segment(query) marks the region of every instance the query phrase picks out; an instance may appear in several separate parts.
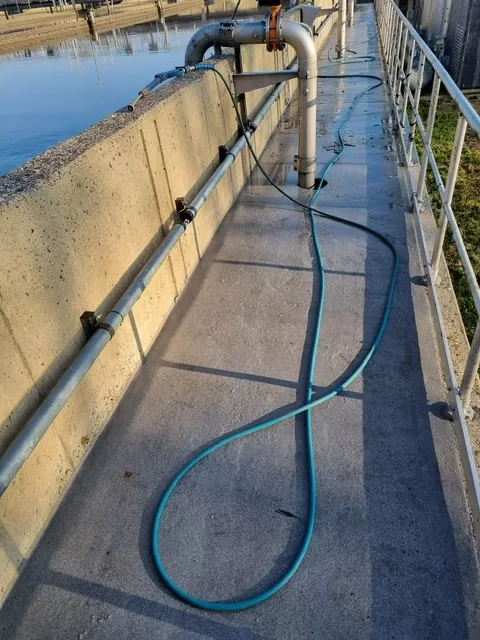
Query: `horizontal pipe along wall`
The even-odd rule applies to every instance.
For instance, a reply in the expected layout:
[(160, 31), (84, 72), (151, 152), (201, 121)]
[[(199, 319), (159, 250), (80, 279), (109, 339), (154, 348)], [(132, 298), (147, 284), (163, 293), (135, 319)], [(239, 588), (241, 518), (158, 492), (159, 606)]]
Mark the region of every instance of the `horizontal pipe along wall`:
[[(66, 141), (0, 180), (0, 353), (0, 452), (8, 444), (86, 340), (78, 318), (86, 309), (106, 313), (132, 280), (149, 255), (173, 225), (176, 197), (192, 197), (218, 164), (218, 145), (234, 143), (237, 133), (236, 117), (223, 87), (214, 73), (204, 72), (176, 81), (140, 102), (134, 114), (121, 113), (106, 119), (70, 141)], [(250, 174), (251, 162), (245, 148), (217, 187), (134, 308), (0, 499), (0, 599), (4, 598), (56, 508), (63, 493), (119, 401), (133, 375), (138, 370), (176, 300), (219, 225)], [(243, 70), (273, 69), (292, 59), (292, 52), (268, 53), (262, 45), (243, 49)], [(261, 154), (286, 105), (294, 82), (280, 96), (256, 131), (253, 144)], [(247, 96), (249, 111), (254, 111), (262, 102), (268, 89)], [(321, 47), (336, 18), (328, 17), (316, 42)], [(218, 69), (227, 76), (234, 64), (230, 59), (218, 62)]]

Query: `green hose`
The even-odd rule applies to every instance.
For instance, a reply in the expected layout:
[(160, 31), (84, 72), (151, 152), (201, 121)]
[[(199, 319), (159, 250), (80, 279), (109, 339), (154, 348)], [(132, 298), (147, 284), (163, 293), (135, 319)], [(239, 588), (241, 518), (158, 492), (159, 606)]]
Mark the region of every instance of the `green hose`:
[[(359, 93), (355, 98), (347, 115), (338, 132), (340, 152), (334, 156), (321, 173), (320, 182), (306, 205), (291, 196), (272, 181), (263, 168), (246, 133), (234, 96), (227, 81), (215, 67), (213, 71), (220, 77), (228, 92), (235, 108), (238, 121), (246, 140), (249, 149), (258, 167), (269, 183), (290, 201), (308, 211), (314, 245), (314, 252), (320, 275), (319, 296), (313, 342), (309, 360), (308, 377), (305, 404), (278, 417), (271, 419), (221, 438), (214, 444), (204, 449), (177, 473), (166, 490), (156, 510), (152, 534), (152, 547), (154, 562), (161, 577), (175, 595), (187, 603), (199, 608), (212, 611), (225, 612), (243, 610), (263, 602), (279, 591), (295, 574), (308, 550), (314, 529), (316, 505), (316, 486), (311, 419), (311, 409), (323, 403), (337, 395), (350, 385), (361, 373), (377, 348), (386, 327), (391, 308), (398, 271), (399, 262), (396, 250), (390, 240), (379, 232), (359, 223), (343, 219), (316, 209), (313, 205), (322, 187), (329, 172), (342, 156), (345, 150), (343, 131), (350, 119), (355, 108), (362, 96), (382, 84), (382, 79), (372, 75), (339, 75), (317, 76), (321, 78), (374, 78), (378, 82)], [(301, 413), (305, 413), (305, 428), (308, 474), (308, 520), (300, 548), (290, 567), (276, 583), (255, 596), (241, 601), (209, 601), (198, 598), (186, 592), (174, 582), (167, 572), (162, 562), (159, 540), (159, 532), (162, 516), (168, 501), (180, 481), (203, 459), (218, 449), (236, 440), (268, 428)], [(374, 236), (390, 249), (393, 259), (391, 278), (381, 321), (374, 340), (369, 349), (353, 373), (346, 377), (336, 388), (313, 400), (314, 373), (321, 328), (325, 295), (324, 268), (314, 219), (315, 215), (361, 230)], [(345, 60), (346, 64), (358, 61)]]

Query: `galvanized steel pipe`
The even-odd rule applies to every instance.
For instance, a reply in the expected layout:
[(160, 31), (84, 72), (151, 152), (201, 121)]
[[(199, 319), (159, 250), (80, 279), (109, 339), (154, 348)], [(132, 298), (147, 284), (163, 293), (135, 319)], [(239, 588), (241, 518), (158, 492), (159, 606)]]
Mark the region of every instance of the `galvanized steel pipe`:
[(6, 450), (0, 459), (0, 495), (2, 495), (16, 474), (78, 386), (139, 298), (159, 268), (166, 259), (185, 230), (184, 225), (176, 224), (128, 288), (105, 318), (101, 325), (88, 340), (47, 396)]
[(206, 25), (195, 32), (188, 44), (185, 51), (185, 64), (190, 65), (201, 63), (207, 50), (212, 47), (217, 45), (231, 48), (237, 45), (248, 44), (261, 44), (266, 42), (266, 20), (250, 22), (225, 21), (225, 22)]
[[(298, 185), (303, 188), (310, 188), (314, 186), (316, 173), (316, 118), (317, 84), (317, 55), (310, 27), (303, 24), (281, 18), (280, 27), (280, 40), (293, 47), (297, 56), (297, 65), (299, 100), (299, 143), (298, 154), (295, 158), (295, 168), (298, 172)], [(185, 65), (199, 64), (208, 49), (217, 44), (229, 47), (241, 44), (265, 44), (267, 37), (267, 20), (257, 22), (229, 22), (207, 25), (194, 34), (186, 49), (185, 56)]]
[[(0, 458), (0, 497), (4, 493), (16, 474), (27, 459), (81, 382), (134, 305), (140, 298), (143, 292), (185, 231), (185, 226), (176, 223), (169, 233), (106, 317), (102, 324), (105, 328), (99, 327), (82, 348), (43, 401), (5, 451)], [(246, 144), (246, 139), (243, 135), (227, 154), (226, 158), (214, 172), (191, 203), (197, 213), (213, 190)], [(277, 86), (252, 121), (258, 126), (286, 84), (285, 82)]]
[[(185, 231), (184, 225), (176, 224), (107, 316), (102, 324), (82, 348), (47, 396), (0, 458), (0, 496), (4, 493), (16, 474), (67, 402), (141, 295), (146, 287)], [(299, 152), (297, 162), (300, 187), (310, 188), (314, 185), (316, 169), (316, 101), (317, 65), (316, 52), (310, 30), (304, 25), (284, 20), (281, 27), (282, 39), (293, 47), (297, 54), (299, 83), (299, 103), (300, 115)], [(259, 22), (237, 23), (234, 34), (220, 25), (205, 25), (191, 40), (186, 51), (186, 65), (201, 62), (207, 49), (215, 44), (230, 46), (237, 44), (250, 44), (266, 42), (266, 21)], [(228, 153), (225, 159), (204, 185), (191, 204), (196, 214), (246, 144), (243, 136)], [(259, 124), (286, 83), (280, 83), (255, 117), (254, 124)]]

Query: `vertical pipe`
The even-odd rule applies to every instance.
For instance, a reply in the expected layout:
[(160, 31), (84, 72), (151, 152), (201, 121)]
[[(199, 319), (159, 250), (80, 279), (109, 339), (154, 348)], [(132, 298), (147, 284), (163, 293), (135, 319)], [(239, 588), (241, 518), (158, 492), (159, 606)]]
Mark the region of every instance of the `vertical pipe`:
[(451, 205), (460, 163), (461, 157), (467, 126), (467, 120), (462, 116), (460, 116), (457, 123), (455, 138), (450, 160), (450, 164), (448, 174), (443, 200), (443, 204), (439, 220), (432, 257), (432, 268), (434, 281), (437, 278), (440, 258), (442, 252), (445, 234), (448, 220), (446, 215), (445, 206)]
[(465, 415), (466, 414), (470, 406), (471, 395), (480, 363), (480, 321), (478, 321), (470, 349), (461, 383), (459, 392), (462, 400), (462, 404)]
[(316, 134), (317, 72), (317, 53), (312, 36), (300, 24), (287, 20), (282, 20), (281, 29), (283, 41), (292, 46), (297, 55), (298, 83), (299, 143), (297, 162), (298, 176), (298, 185), (303, 188), (310, 188), (314, 186), (316, 174)]
[(337, 59), (342, 58), (345, 50), (346, 34), (346, 4), (347, 0), (339, 0), (338, 7), (337, 35)]
[(348, 16), (348, 26), (352, 26), (353, 24), (354, 16), (355, 4), (355, 0), (348, 0), (347, 14)]
[(315, 183), (316, 171), (316, 120), (317, 80), (315, 75), (313, 78), (299, 78), (298, 82), (299, 124), (299, 142), (298, 155), (299, 159), (298, 174), (298, 186), (308, 189), (313, 187)]

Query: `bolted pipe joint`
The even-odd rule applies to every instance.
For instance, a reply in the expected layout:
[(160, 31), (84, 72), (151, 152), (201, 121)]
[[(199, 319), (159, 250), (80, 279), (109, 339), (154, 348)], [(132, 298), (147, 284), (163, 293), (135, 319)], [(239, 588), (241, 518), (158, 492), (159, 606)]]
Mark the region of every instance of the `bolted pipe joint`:
[(246, 44), (261, 44), (280, 49), (286, 44), (291, 45), (297, 55), (297, 69), (299, 100), (299, 140), (298, 153), (295, 157), (294, 167), (298, 172), (298, 185), (303, 188), (311, 188), (315, 185), (316, 165), (316, 111), (317, 89), (317, 54), (310, 28), (306, 25), (285, 19), (274, 12), (265, 20), (252, 22), (234, 21), (230, 20), (214, 24), (205, 25), (194, 34), (187, 46), (185, 56), (185, 65), (197, 65), (202, 62), (205, 54), (210, 47), (216, 46), (233, 47)]
[(243, 44), (261, 44), (266, 42), (266, 21), (246, 22), (228, 20), (219, 23), (215, 23), (206, 25), (201, 28), (193, 35), (188, 44), (185, 53), (185, 65), (192, 65), (201, 63), (207, 50), (211, 47), (217, 46), (232, 47)]

